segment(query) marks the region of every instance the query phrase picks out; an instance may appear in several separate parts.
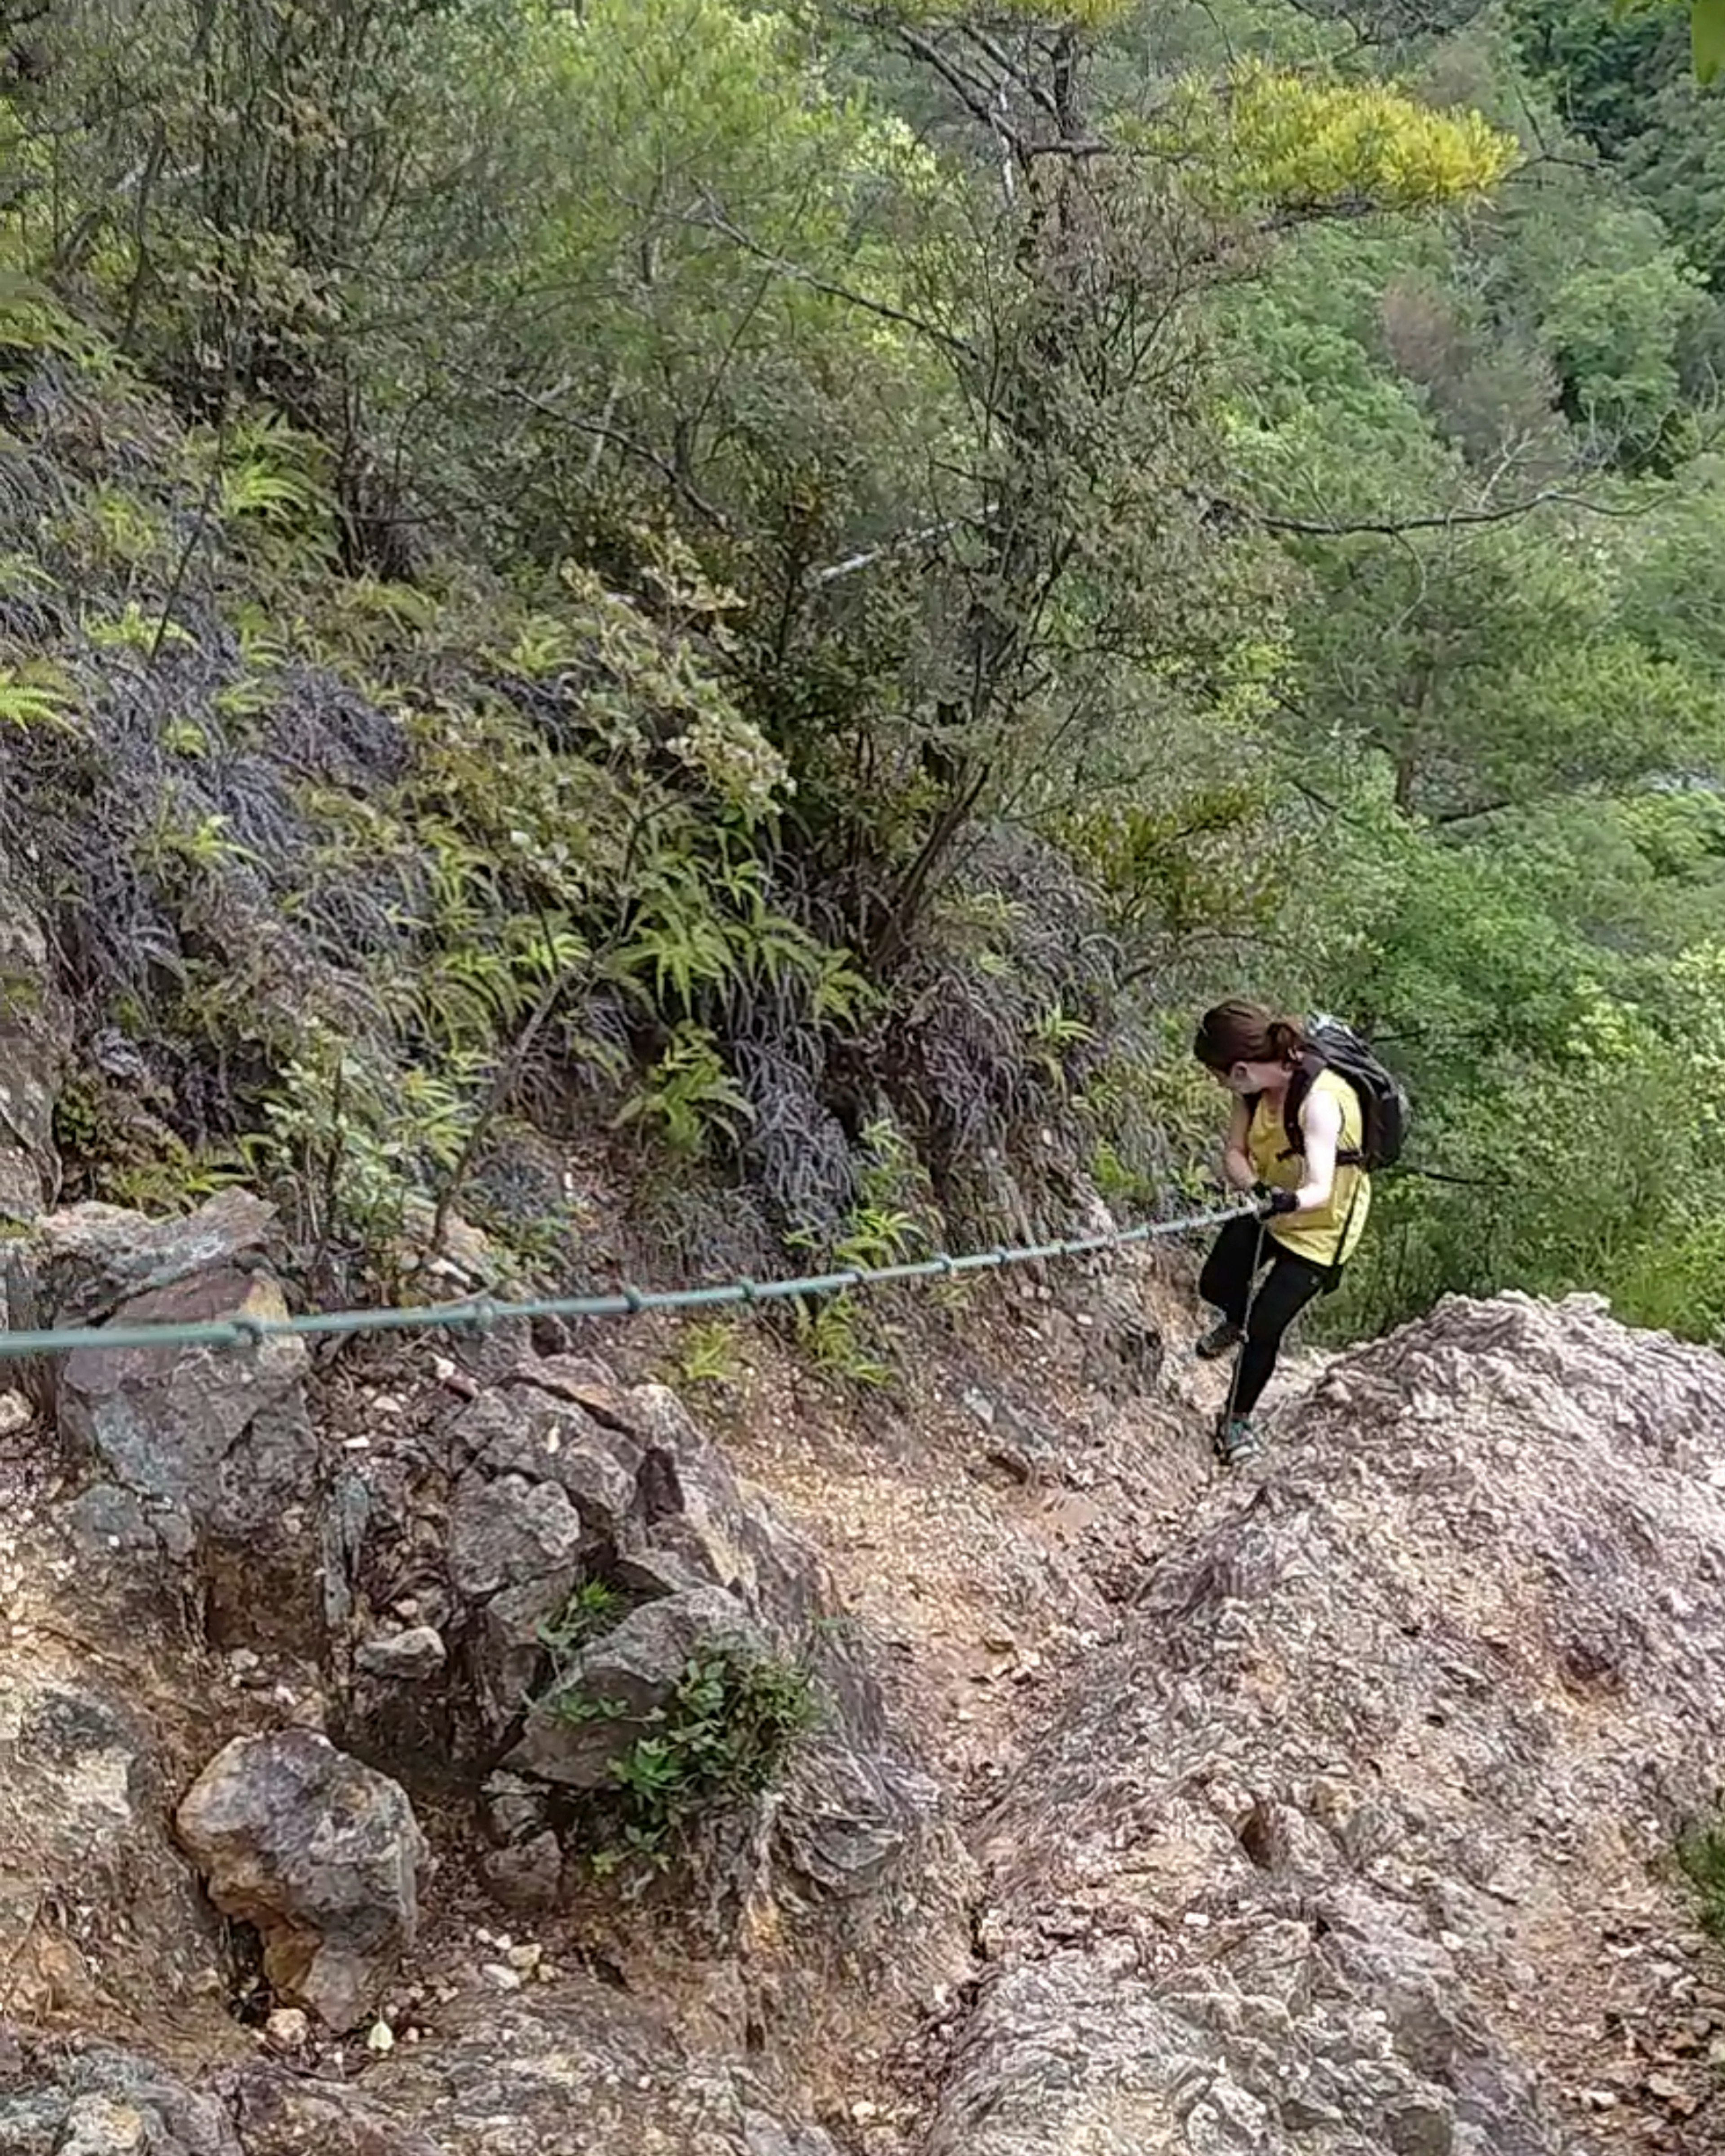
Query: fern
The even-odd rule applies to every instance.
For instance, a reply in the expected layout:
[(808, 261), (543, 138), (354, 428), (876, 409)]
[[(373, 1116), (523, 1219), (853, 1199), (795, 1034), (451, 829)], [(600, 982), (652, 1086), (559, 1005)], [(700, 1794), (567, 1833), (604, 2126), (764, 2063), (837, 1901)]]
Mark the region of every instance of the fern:
[(191, 645), (194, 639), (180, 624), (146, 610), (134, 599), (129, 599), (119, 614), (105, 620), (85, 618), (82, 626), (90, 641), (99, 648), (131, 648), (149, 653), (166, 644)]
[(614, 1127), (646, 1124), (674, 1154), (695, 1159), (706, 1154), (715, 1136), (734, 1146), (754, 1111), (725, 1066), (711, 1033), (687, 1023), (679, 1027), (671, 1042), (652, 1067), (645, 1081), (617, 1114)]
[(63, 675), (40, 662), (16, 670), (0, 668), (0, 721), (22, 732), (44, 729), (66, 732), (78, 730), (71, 699)]

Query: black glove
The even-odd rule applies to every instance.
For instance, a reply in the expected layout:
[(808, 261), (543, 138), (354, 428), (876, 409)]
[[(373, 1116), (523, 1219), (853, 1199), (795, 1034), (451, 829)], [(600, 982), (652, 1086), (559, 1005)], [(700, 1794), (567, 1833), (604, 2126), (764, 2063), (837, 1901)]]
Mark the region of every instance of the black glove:
[(1266, 1219), (1291, 1214), (1297, 1210), (1297, 1195), (1293, 1190), (1276, 1189), (1270, 1192), (1265, 1199), (1260, 1208), (1260, 1217)]

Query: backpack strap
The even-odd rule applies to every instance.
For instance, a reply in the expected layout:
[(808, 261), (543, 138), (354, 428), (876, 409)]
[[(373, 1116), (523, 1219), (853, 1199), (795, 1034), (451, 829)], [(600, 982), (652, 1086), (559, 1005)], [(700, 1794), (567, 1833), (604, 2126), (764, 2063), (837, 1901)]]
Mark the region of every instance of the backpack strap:
[[(1301, 1058), (1285, 1096), (1283, 1117), (1286, 1147), (1277, 1158), (1283, 1162), (1304, 1156), (1304, 1135), (1299, 1117), (1303, 1103), (1317, 1076), (1330, 1065), (1315, 1051), (1308, 1050)], [(1337, 1147), (1336, 1167), (1364, 1167), (1366, 1156), (1363, 1149)], [(1363, 1139), (1365, 1134), (1366, 1110), (1363, 1100), (1359, 1101)]]

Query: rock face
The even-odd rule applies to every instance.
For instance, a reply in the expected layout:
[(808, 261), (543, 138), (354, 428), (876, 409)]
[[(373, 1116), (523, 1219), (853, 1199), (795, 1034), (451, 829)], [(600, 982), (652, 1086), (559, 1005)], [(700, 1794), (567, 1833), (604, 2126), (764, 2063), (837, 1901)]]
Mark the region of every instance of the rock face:
[(54, 1114), (71, 1041), (70, 1010), (53, 984), (53, 970), (41, 926), (7, 882), (0, 879), (0, 1220), (33, 1221), (58, 1194), (60, 1167), (54, 1141)]
[(567, 1979), (526, 1997), (474, 2004), (460, 2025), (431, 2051), (398, 2052), (368, 2077), (368, 2092), (379, 2104), (418, 2122), (441, 2148), (461, 2156), (610, 2156), (624, 2149), (637, 2156), (838, 2156), (829, 2137), (818, 2130), (788, 2131), (776, 2123), (742, 2074), (685, 2050), (668, 2023), (614, 1991), (588, 1979)]
[(1553, 1308), (1509, 1295), (1487, 1304), (1447, 1302), (1426, 1322), (1337, 1361), (1295, 1416), (1255, 1491), (1226, 1486), (1151, 1573), (1122, 1640), (1086, 1669), (988, 1825), (993, 1964), (952, 2051), (927, 2156), (1191, 2156), (1297, 2148), (1320, 2156), (1600, 2156), (1625, 2144), (1613, 2123), (1613, 1940), (1658, 1902), (1654, 1876), (1680, 1826), (1713, 1802), (1725, 1748), (1725, 1361), (1618, 1327), (1585, 1299)]
[[(320, 1458), (305, 1404), (306, 1350), (290, 1338), (244, 1349), (162, 1348), (80, 1350), (51, 1371), (55, 1419), (68, 1458), (93, 1478), (68, 1524), (89, 1555), (108, 1553), (146, 1599), (177, 1564), (218, 1644), (285, 1645), (315, 1651), (324, 1616), (318, 1558)], [(264, 1253), (275, 1214), (262, 1200), (237, 1190), (217, 1196), (189, 1218), (152, 1222), (110, 1205), (83, 1204), (44, 1220), (26, 1252), (32, 1324), (130, 1325), (285, 1316), (285, 1305)]]
[[(437, 1452), (448, 1466), (408, 1475), (375, 1459), (360, 1471), (362, 1531), (353, 1565), (356, 1608), (382, 1612), (406, 1603), (435, 1625), (450, 1656), (448, 1676), (433, 1683), (376, 1681), (354, 1698), (349, 1742), (371, 1757), (399, 1757), (408, 1743), (470, 1765), (477, 1781), (496, 1765), (568, 1791), (600, 1789), (703, 1641), (732, 1641), (808, 1661), (825, 1711), (774, 1811), (771, 1851), (776, 1896), (818, 1902), (874, 1892), (898, 1859), (916, 1870), (940, 1838), (938, 1790), (906, 1760), (888, 1731), (883, 1698), (860, 1643), (834, 1625), (838, 1602), (819, 1553), (759, 1495), (746, 1490), (671, 1392), (658, 1385), (624, 1386), (596, 1360), (524, 1357), (502, 1380), (451, 1409)], [(611, 1613), (567, 1665), (559, 1686), (546, 1641), (583, 1584), (603, 1586)], [(544, 1711), (553, 1691), (605, 1698), (624, 1710), (583, 1724)], [(536, 1841), (547, 1820), (530, 1801), (510, 1807), (506, 1844)], [(542, 1888), (548, 1872), (542, 1846), (526, 1871)], [(376, 1671), (377, 1650), (367, 1645), (361, 1670)], [(947, 1840), (955, 1879), (963, 1861)]]
[(341, 1753), (320, 1735), (298, 1729), (233, 1741), (211, 1762), (178, 1807), (179, 1837), (208, 1878), (210, 1897), (226, 1914), (255, 1924), (263, 1938), (264, 1971), (279, 1997), (311, 2008), (335, 2030), (349, 2029), (375, 2002), (418, 1927), (415, 1875), (428, 1851), (405, 1794), (395, 1783)]
[(21, 2015), (85, 2014), (144, 1989), (166, 2005), (193, 1998), (218, 1958), (214, 1929), (189, 1866), (167, 1844), (162, 1824), (171, 1802), (148, 1709), (66, 1643), (20, 1630), (0, 1681), (0, 1958), (6, 2009)]

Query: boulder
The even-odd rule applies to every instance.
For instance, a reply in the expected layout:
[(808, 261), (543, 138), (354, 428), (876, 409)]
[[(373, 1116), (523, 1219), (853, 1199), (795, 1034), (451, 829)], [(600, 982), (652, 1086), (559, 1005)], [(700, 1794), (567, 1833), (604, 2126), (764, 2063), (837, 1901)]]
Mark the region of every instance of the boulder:
[[(310, 1358), (298, 1339), (275, 1339), (240, 1349), (167, 1347), (80, 1349), (50, 1371), (57, 1431), (71, 1464), (97, 1478), (69, 1506), (64, 1524), (80, 1554), (114, 1578), (120, 1592), (111, 1616), (121, 1624), (182, 1589), (200, 1607), (215, 1643), (320, 1651), (326, 1616), (316, 1554), (321, 1467), (304, 1395)], [(109, 1205), (80, 1205), (42, 1222), (27, 1250), (32, 1322), (140, 1325), (286, 1316), (286, 1305), (263, 1255), (273, 1209), (247, 1193), (225, 1192), (185, 1219), (155, 1222)]]
[(214, 1270), (249, 1273), (266, 1270), (270, 1240), (275, 1220), (275, 1208), (250, 1192), (235, 1188), (220, 1192), (190, 1214), (152, 1219), (121, 1207), (91, 1201), (68, 1208), (41, 1221), (26, 1248), (33, 1324), (95, 1325), (108, 1321), (127, 1302)]
[(311, 2009), (335, 2030), (347, 2030), (372, 2009), (418, 1931), (417, 1871), (429, 1852), (407, 1796), (397, 1784), (341, 1752), (316, 1732), (295, 1729), (232, 1741), (211, 1761), (178, 1807), (177, 1831), (206, 1878), (211, 1899), (225, 1914), (254, 1924), (262, 1937), (264, 1973), (279, 1998)]

